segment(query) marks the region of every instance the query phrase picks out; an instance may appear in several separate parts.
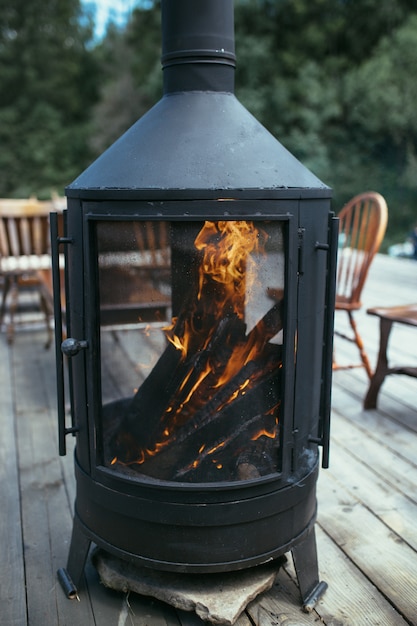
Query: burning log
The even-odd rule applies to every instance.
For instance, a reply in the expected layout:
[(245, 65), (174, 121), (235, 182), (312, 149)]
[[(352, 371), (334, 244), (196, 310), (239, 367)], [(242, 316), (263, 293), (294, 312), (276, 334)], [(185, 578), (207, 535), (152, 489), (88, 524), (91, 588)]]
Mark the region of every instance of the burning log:
[(142, 449), (152, 449), (160, 441), (166, 439), (173, 415), (178, 415), (192, 389), (206, 372), (212, 373), (208, 366), (209, 361), (216, 373), (211, 377), (219, 375), (221, 368), (226, 366), (231, 349), (228, 344), (233, 341), (238, 341), (244, 333), (245, 325), (234, 315), (218, 322), (213, 332), (211, 340), (206, 347), (197, 352), (184, 362), (181, 353), (173, 344), (169, 343), (159, 360), (133, 398), (121, 425), (120, 432), (116, 435), (113, 443), (114, 455), (126, 462), (133, 460), (137, 454), (138, 443)]
[[(245, 381), (250, 381), (247, 377), (257, 370), (257, 366), (254, 362), (250, 363), (187, 422), (177, 429), (175, 434), (164, 447), (155, 445), (155, 453), (147, 455), (138, 462), (126, 462), (131, 471), (144, 473), (159, 479), (189, 481), (234, 480), (239, 478), (246, 462), (254, 467), (259, 474), (273, 472), (278, 444), (278, 408), (280, 403), (278, 347), (275, 355), (271, 355), (263, 373), (251, 381), (252, 387), (245, 386)], [(112, 423), (119, 438), (119, 446), (123, 445), (128, 434), (131, 439), (132, 433), (128, 433), (121, 428), (123, 422), (120, 418), (129, 401), (115, 402), (112, 408), (107, 408), (106, 423)], [(114, 446), (111, 441), (108, 454), (114, 452)], [(130, 454), (132, 449), (128, 447), (124, 452)]]
[[(173, 480), (236, 480), (253, 466), (260, 473), (272, 472), (276, 459), (278, 422), (277, 409), (280, 403), (279, 374), (281, 359), (281, 348), (269, 342), (282, 328), (281, 303), (276, 303), (247, 335), (244, 321), (246, 272), (250, 253), (257, 245), (258, 233), (252, 224), (243, 222), (207, 222), (196, 238), (195, 246), (201, 253), (201, 269), (197, 284), (190, 291), (190, 300), (166, 332), (169, 343), (153, 369), (130, 402), (122, 417), (117, 417), (118, 427), (113, 428), (106, 455), (112, 464), (122, 465), (160, 479)], [(241, 223), (244, 234), (243, 244), (234, 240)], [(263, 441), (262, 445), (257, 441), (258, 433)]]
[[(215, 416), (186, 437), (187, 448), (179, 457), (183, 465), (175, 472), (174, 479), (197, 481), (224, 480), (234, 480), (238, 478), (243, 453), (246, 462), (250, 462), (261, 473), (271, 473), (276, 464), (276, 451), (278, 444), (278, 427), (276, 410), (280, 402), (275, 371), (231, 404), (227, 405)], [(268, 445), (259, 445), (258, 440), (264, 439), (263, 443)]]
[[(275, 305), (258, 323), (246, 337), (243, 332), (244, 324), (235, 316), (220, 321), (205, 350), (199, 352), (186, 362), (181, 362), (180, 351), (170, 343), (152, 371), (131, 401), (110, 445), (113, 457), (135, 470), (166, 479), (197, 479), (212, 463), (211, 458), (197, 471), (183, 470), (177, 465), (184, 462), (184, 469), (192, 465), (208, 442), (217, 442), (219, 432), (223, 434), (222, 446), (230, 455), (230, 447), (234, 445), (239, 452), (242, 448), (237, 437), (244, 432), (247, 442), (253, 434), (251, 428), (262, 429), (262, 424), (272, 432), (277, 427), (268, 415), (279, 403), (279, 384), (277, 376), (281, 360), (281, 348), (267, 342), (282, 328), (279, 306)], [(215, 385), (227, 366), (229, 357), (237, 347), (242, 359), (253, 353), (258, 357), (243, 365), (229, 381), (216, 388)], [(187, 401), (193, 388), (198, 388), (198, 396), (191, 405)], [(236, 464), (229, 472), (236, 477)], [(207, 448), (213, 448), (216, 444), (211, 443)], [(258, 468), (261, 459), (255, 461)]]

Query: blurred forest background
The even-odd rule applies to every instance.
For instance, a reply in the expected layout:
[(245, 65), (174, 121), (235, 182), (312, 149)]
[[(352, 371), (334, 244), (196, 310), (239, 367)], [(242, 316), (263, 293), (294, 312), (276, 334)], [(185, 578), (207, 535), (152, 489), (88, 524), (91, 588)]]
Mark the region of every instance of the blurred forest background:
[[(417, 6), (415, 0), (235, 0), (236, 60), (236, 96), (297, 158), (334, 190), (334, 208), (337, 212), (350, 197), (365, 190), (376, 190), (386, 197), (391, 215), (384, 245), (404, 240), (417, 221)], [(125, 28), (110, 24), (103, 39), (95, 42), (93, 17), (75, 0), (0, 0), (0, 197), (50, 196), (52, 190), (64, 194), (64, 187), (161, 97), (162, 85), (159, 1), (150, 0), (133, 10)]]

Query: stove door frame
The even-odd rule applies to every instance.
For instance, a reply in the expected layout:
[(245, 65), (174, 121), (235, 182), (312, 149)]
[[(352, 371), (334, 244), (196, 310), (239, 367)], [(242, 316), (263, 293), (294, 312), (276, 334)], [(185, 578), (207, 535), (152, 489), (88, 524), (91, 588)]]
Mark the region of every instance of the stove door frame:
[[(89, 415), (75, 420), (83, 430), (88, 423), (89, 435), (88, 454), (84, 444), (81, 450), (77, 450), (77, 457), (81, 467), (99, 480), (108, 480), (109, 471), (101, 464), (101, 460), (97, 454), (97, 442), (100, 438), (97, 431), (100, 427), (101, 417), (100, 373), (97, 367), (100, 345), (96, 287), (97, 255), (94, 245), (94, 222), (102, 220), (163, 220), (172, 221), (237, 220), (255, 220), (259, 222), (269, 220), (283, 223), (284, 229), (286, 253), (285, 272), (285, 287), (291, 285), (290, 289), (286, 289), (284, 322), (285, 334), (283, 362), (287, 372), (283, 390), (283, 419), (293, 414), (294, 392), (294, 351), (297, 311), (298, 273), (298, 264), (288, 260), (298, 259), (298, 202), (293, 200), (279, 201), (269, 200), (251, 201), (205, 201), (129, 202), (82, 202), (83, 255), (86, 261), (83, 270), (84, 281), (83, 300), (85, 327), (82, 334), (90, 349), (83, 351), (83, 357), (73, 358), (73, 368), (76, 364), (77, 380), (84, 378), (86, 397)], [(291, 471), (294, 434), (292, 430), (284, 427), (282, 431), (282, 462), (280, 474), (285, 476)], [(79, 258), (74, 246), (71, 246), (70, 256)], [(132, 481), (127, 481), (130, 489)], [(74, 294), (78, 299), (80, 294)]]
[[(70, 382), (70, 395), (73, 422), (71, 430), (82, 434), (77, 436), (77, 458), (83, 470), (100, 479), (109, 481), (108, 472), (97, 457), (97, 430), (100, 426), (101, 399), (100, 388), (100, 373), (97, 368), (100, 341), (98, 327), (95, 276), (97, 265), (97, 255), (92, 234), (95, 222), (101, 220), (149, 220), (184, 221), (254, 219), (260, 222), (264, 220), (278, 221), (284, 223), (286, 252), (285, 281), (286, 286), (284, 325), (286, 336), (283, 360), (286, 373), (283, 392), (282, 465), (280, 475), (285, 478), (299, 469), (293, 459), (298, 457), (300, 444), (304, 450), (307, 441), (320, 445), (322, 441), (322, 400), (317, 399), (321, 392), (321, 385), (317, 385), (317, 377), (312, 376), (309, 392), (313, 399), (312, 414), (305, 419), (306, 407), (300, 411), (301, 419), (294, 420), (305, 377), (297, 359), (294, 366), (294, 357), (299, 329), (300, 310), (307, 306), (317, 285), (315, 275), (326, 273), (327, 255), (316, 254), (318, 250), (328, 247), (328, 224), (329, 216), (328, 203), (319, 199), (297, 200), (198, 200), (149, 202), (143, 201), (81, 201), (69, 199), (68, 212), (68, 248), (66, 256), (66, 284), (71, 323), (68, 332), (89, 347), (75, 358), (69, 359)], [(319, 280), (319, 296), (313, 294), (320, 325), (325, 323), (321, 310), (326, 307), (326, 281)], [(314, 353), (317, 364), (322, 355), (321, 350), (315, 348)], [(321, 342), (324, 332), (320, 328), (316, 334)], [(132, 481), (127, 481), (130, 490)], [(84, 434), (88, 428), (88, 438)]]

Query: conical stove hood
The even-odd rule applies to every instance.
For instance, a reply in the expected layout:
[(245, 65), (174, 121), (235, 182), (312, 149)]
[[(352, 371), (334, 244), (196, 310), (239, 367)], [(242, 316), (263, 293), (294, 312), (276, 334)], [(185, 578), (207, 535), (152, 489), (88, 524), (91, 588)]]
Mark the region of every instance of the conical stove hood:
[(89, 199), (161, 199), (279, 197), (330, 197), (331, 191), (279, 143), (239, 102), (234, 94), (234, 37), (233, 0), (162, 0), (162, 61), (164, 76), (164, 94), (160, 101), (141, 118), (74, 181), (66, 190), (67, 196)]

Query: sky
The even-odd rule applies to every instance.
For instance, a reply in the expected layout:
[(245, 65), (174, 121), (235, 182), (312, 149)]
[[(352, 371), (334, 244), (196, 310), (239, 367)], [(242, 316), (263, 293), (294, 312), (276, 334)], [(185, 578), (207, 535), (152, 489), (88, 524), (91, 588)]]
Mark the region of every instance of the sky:
[(88, 9), (92, 8), (95, 14), (96, 32), (96, 36), (99, 40), (105, 33), (107, 24), (109, 20), (121, 26), (125, 24), (127, 19), (134, 7), (140, 3), (140, 0), (82, 0), (82, 4)]

